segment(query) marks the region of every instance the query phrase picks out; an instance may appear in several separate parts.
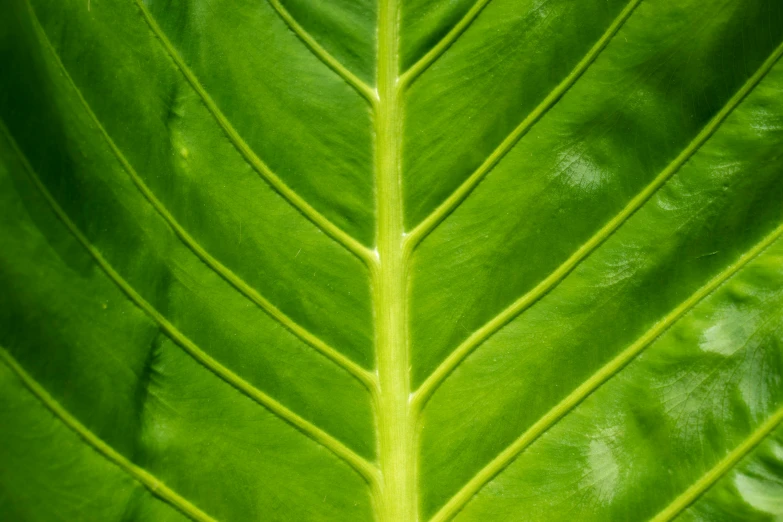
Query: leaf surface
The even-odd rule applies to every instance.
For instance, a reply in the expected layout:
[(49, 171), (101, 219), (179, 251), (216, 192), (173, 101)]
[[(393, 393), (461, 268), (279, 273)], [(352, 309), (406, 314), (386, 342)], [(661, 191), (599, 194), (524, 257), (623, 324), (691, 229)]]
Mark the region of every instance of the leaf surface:
[(773, 0), (470, 0), (262, 0), (9, 0), (0, 31), (0, 519), (27, 521), (73, 520), (118, 521), (377, 520), (383, 522), (618, 520), (688, 521), (775, 520), (783, 514), (783, 5)]

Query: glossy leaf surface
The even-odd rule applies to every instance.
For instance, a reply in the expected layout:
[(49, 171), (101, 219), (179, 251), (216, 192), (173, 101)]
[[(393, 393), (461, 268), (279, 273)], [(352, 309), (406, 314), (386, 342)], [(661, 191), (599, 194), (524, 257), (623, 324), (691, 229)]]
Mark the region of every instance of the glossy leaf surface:
[(783, 47), (783, 4), (774, 0), (82, 0), (5, 0), (0, 28), (0, 519), (12, 521), (447, 521), (776, 520), (783, 516)]

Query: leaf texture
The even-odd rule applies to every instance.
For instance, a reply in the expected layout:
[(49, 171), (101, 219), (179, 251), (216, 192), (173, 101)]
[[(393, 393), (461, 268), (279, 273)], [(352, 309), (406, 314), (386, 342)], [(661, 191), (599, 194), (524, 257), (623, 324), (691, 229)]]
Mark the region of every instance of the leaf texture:
[(325, 0), (7, 0), (0, 23), (0, 481), (0, 519), (12, 521), (433, 521), (775, 521), (783, 515), (783, 4), (775, 0)]

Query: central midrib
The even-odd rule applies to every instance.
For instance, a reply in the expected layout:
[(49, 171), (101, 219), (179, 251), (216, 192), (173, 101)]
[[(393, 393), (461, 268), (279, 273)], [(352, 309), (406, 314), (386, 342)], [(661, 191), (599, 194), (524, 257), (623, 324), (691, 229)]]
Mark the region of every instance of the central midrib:
[(401, 130), (398, 43), (398, 0), (381, 0), (379, 6), (377, 81), (378, 98), (374, 104), (375, 128), (375, 167), (377, 223), (377, 261), (372, 271), (373, 294), (376, 330), (375, 334), (379, 392), (376, 403), (378, 428), (379, 460), (381, 474), (380, 495), (375, 501), (377, 519), (384, 522), (415, 522), (417, 518), (417, 506), (415, 489), (415, 457), (413, 419), (410, 404), (411, 389), (409, 371), (406, 282), (407, 262), (404, 239), (403, 208), (400, 177), (400, 158)]

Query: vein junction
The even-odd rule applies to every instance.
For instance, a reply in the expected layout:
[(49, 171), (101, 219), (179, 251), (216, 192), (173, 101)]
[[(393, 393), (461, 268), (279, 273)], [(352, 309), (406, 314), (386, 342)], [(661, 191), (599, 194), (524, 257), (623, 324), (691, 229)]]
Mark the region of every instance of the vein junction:
[(417, 518), (416, 508), (414, 420), (410, 402), (411, 390), (409, 368), (407, 321), (407, 258), (405, 246), (400, 171), (401, 119), (398, 44), (398, 0), (382, 0), (379, 7), (377, 78), (378, 100), (375, 106), (376, 145), (375, 164), (378, 260), (371, 271), (376, 329), (376, 358), (380, 392), (376, 410), (378, 427), (379, 461), (381, 476), (381, 497), (376, 499), (376, 510), (382, 522), (415, 522)]
[(28, 1), (28, 9), (35, 28), (46, 48), (50, 51), (52, 58), (68, 83), (72, 87), (81, 103), (113, 153), (136, 187), (186, 246), (207, 265), (243, 295), (258, 306), (295, 336), (348, 372), (360, 382), (371, 393), (375, 393), (375, 380), (372, 374), (293, 320), (234, 272), (209, 253), (176, 219), (173, 215), (146, 184), (113, 140), (74, 81), (42, 27), (32, 7)]
[(133, 303), (153, 320), (171, 340), (213, 374), (311, 439), (326, 448), (352, 468), (364, 479), (373, 490), (377, 489), (378, 484), (376, 468), (337, 439), (283, 405), (248, 382), (205, 352), (183, 333), (138, 293), (112, 266), (74, 223), (48, 190), (38, 176), (4, 124), (0, 121), (0, 135), (4, 136), (17, 155), (30, 180), (58, 218), (71, 234), (82, 246), (106, 275)]
[[(457, 349), (414, 395), (411, 388), (408, 325), (408, 274), (411, 251), (468, 196), (472, 189), (581, 76), (642, 0), (632, 0), (578, 66), (505, 141), (466, 183), (407, 236), (404, 229), (400, 170), (403, 91), (459, 37), (491, 0), (480, 0), (448, 35), (408, 71), (400, 75), (398, 25), (400, 0), (380, 0), (378, 24), (377, 89), (368, 87), (328, 53), (293, 19), (278, 0), (268, 1), (311, 51), (367, 99), (375, 114), (375, 172), (377, 220), (377, 249), (374, 253), (332, 223), (284, 184), (238, 135), (139, 0), (135, 0), (149, 26), (235, 146), (257, 172), (307, 218), (367, 264), (371, 274), (376, 330), (376, 375), (371, 375), (302, 329), (207, 253), (182, 229), (149, 191), (112, 141), (82, 96), (83, 103), (133, 181), (181, 237), (197, 254), (250, 298), (288, 327), (303, 340), (352, 373), (372, 391), (377, 385), (376, 406), (379, 451), (378, 468), (355, 454), (343, 444), (250, 385), (205, 354), (130, 288), (76, 229), (72, 231), (112, 279), (179, 344), (213, 372), (336, 454), (366, 479), (373, 489), (377, 518), (384, 522), (414, 522), (418, 521), (417, 474), (417, 418), (428, 397), (470, 352), (559, 282), (635, 212), (698, 149), (768, 71), (783, 52), (782, 46), (765, 64), (693, 142), (642, 194), (546, 280), (541, 290), (520, 300), (476, 332), (477, 340)], [(491, 462), (452, 498), (433, 520), (449, 520), (483, 487), (523, 450), (654, 339), (651, 334), (619, 356), (605, 372), (590, 379)], [(130, 462), (118, 461), (108, 446), (105, 451), (97, 448), (142, 482), (156, 483)], [(194, 519), (212, 520), (172, 492), (168, 501), (179, 504), (179, 508)], [(747, 451), (783, 419), (780, 411), (743, 449)], [(686, 492), (676, 509), (681, 509), (709, 484), (695, 484), (693, 493)], [(732, 456), (714, 473), (715, 477), (737, 461)], [(78, 422), (59, 415), (79, 433)], [(44, 402), (48, 400), (25, 381), (25, 374), (18, 374)], [(100, 445), (100, 441), (82, 433), (88, 443)], [(63, 213), (52, 200), (55, 213)], [(72, 229), (67, 216), (59, 216)]]

